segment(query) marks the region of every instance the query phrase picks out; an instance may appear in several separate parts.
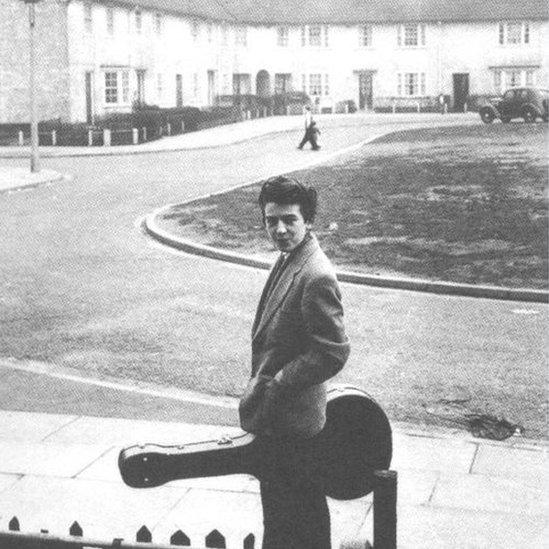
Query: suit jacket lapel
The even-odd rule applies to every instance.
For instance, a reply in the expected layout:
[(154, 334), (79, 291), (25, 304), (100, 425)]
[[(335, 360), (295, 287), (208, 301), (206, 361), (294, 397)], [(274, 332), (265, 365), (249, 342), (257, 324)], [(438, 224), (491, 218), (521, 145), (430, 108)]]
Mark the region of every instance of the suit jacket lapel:
[[(254, 323), (254, 327), (252, 333), (252, 339), (256, 339), (265, 328), (284, 300), (294, 281), (296, 275), (300, 272), (309, 256), (313, 253), (318, 245), (315, 237), (311, 235), (301, 248), (295, 252), (297, 252), (295, 256), (290, 258), (275, 287), (268, 296), (269, 287), (269, 283), (273, 279), (270, 275), (263, 292)], [(274, 267), (271, 276), (276, 270)]]

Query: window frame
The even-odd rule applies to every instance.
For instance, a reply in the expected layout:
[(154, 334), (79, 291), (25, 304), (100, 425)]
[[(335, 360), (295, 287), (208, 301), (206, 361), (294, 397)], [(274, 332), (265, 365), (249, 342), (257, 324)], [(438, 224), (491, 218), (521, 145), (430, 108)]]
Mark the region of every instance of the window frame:
[(371, 24), (365, 24), (367, 25), (362, 25), (358, 27), (359, 35), (359, 48), (371, 48), (373, 39), (373, 29)]
[[(405, 23), (398, 26), (397, 35), (397, 43), (399, 47), (412, 49), (425, 47), (426, 43), (426, 25), (423, 23)], [(409, 31), (413, 31), (415, 35), (415, 41), (410, 41)]]
[(277, 29), (277, 46), (286, 48), (289, 47), (289, 27), (285, 26), (278, 26)]
[(399, 72), (397, 75), (397, 97), (412, 98), (424, 97), (426, 94), (426, 72)]
[[(498, 23), (498, 42), (499, 46), (506, 47), (506, 46), (513, 47), (528, 45), (531, 43), (531, 31), (530, 22), (522, 20), (523, 21), (502, 21)], [(518, 32), (517, 39), (509, 40), (510, 29), (516, 29)]]

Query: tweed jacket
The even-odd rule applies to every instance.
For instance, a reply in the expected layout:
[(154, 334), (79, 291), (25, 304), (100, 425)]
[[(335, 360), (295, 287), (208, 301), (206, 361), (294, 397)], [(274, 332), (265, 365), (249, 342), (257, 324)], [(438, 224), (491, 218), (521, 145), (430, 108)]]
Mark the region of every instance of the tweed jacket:
[(314, 235), (309, 233), (302, 244), (291, 252), (277, 282), (270, 288), (278, 264), (273, 267), (260, 300), (252, 330), (252, 368), (251, 377), (240, 403), (239, 409), (241, 426), (244, 430), (258, 434), (292, 436), (309, 438), (321, 431), (326, 421), (326, 381), (337, 373), (344, 365), (349, 355), (350, 347), (344, 328), (341, 295), (333, 267), (321, 249)]

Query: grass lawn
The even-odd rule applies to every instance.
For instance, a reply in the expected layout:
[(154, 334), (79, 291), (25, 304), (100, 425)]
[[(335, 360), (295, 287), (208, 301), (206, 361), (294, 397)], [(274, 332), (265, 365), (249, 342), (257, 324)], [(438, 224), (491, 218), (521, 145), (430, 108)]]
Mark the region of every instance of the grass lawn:
[[(548, 196), (547, 125), (522, 123), (485, 125), (450, 127), (403, 131), (387, 135), (353, 153), (317, 167), (291, 174), (305, 183), (312, 184), (319, 190), (320, 203), (315, 230), (326, 253), (339, 268), (366, 273), (513, 287), (548, 288), (548, 229), (547, 200)], [(265, 238), (256, 201), (260, 183), (171, 209), (160, 222), (173, 233), (210, 245), (265, 256), (273, 253), (273, 248)]]

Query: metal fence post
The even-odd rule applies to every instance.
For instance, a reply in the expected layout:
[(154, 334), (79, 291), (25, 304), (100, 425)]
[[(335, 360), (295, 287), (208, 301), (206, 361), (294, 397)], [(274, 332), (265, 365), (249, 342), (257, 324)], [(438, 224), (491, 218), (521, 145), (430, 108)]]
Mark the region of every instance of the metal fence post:
[(397, 515), (396, 511), (397, 501), (397, 472), (389, 470), (374, 471), (375, 480), (375, 484), (373, 496), (373, 544), (375, 549), (396, 549), (397, 545)]

